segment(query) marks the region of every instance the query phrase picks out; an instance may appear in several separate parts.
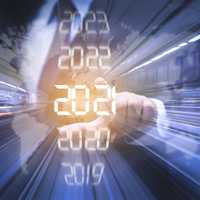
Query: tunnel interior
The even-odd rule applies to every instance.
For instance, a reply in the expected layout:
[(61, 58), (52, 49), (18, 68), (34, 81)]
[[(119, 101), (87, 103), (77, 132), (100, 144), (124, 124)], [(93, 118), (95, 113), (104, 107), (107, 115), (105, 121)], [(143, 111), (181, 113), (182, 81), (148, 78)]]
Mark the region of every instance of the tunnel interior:
[[(0, 5), (0, 162), (0, 199), (11, 200), (19, 199), (34, 200), (59, 199), (80, 200), (84, 199), (113, 200), (133, 199), (138, 200), (196, 200), (200, 199), (200, 45), (200, 0), (153, 0), (149, 1), (141, 0), (84, 0), (27, 0), (19, 1), (1, 0)], [(155, 103), (156, 116), (149, 120), (143, 121), (139, 119), (135, 122), (136, 116), (129, 117), (128, 113), (137, 113), (139, 104), (134, 103), (133, 112), (127, 104), (131, 102), (138, 102), (140, 99)], [(133, 97), (121, 110), (118, 109), (129, 96)], [(94, 129), (89, 129), (93, 123), (100, 124)], [(100, 95), (105, 98), (96, 98)], [(145, 112), (144, 107), (140, 114)], [(125, 116), (122, 110), (126, 110)], [(100, 84), (95, 81), (101, 80)]]

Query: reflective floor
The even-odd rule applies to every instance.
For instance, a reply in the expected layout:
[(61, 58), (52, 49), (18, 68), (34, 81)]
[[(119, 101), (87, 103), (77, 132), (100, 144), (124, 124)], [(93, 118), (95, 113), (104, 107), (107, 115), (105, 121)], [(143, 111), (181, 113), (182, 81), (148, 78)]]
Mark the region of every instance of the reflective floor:
[[(109, 0), (49, 0), (43, 1), (21, 0), (2, 0), (0, 4), (0, 200), (88, 200), (92, 199), (103, 200), (200, 200), (200, 0), (181, 0), (177, 1), (165, 0), (121, 0), (117, 1)], [(109, 131), (104, 133), (105, 137), (100, 141), (101, 133), (95, 133), (96, 141), (87, 138), (85, 129), (82, 133), (78, 131), (63, 140), (66, 146), (62, 149), (60, 128), (64, 126), (93, 120), (99, 111), (98, 102), (95, 98), (98, 94), (95, 80), (101, 76), (106, 83), (107, 98), (103, 101), (112, 102), (111, 108), (107, 110), (106, 114), (114, 113), (122, 117), (114, 126), (112, 120), (108, 124)], [(130, 108), (126, 103), (126, 116), (121, 110), (115, 113), (115, 105), (122, 103), (128, 94), (137, 94), (140, 98), (147, 99), (155, 104), (157, 116), (148, 121), (147, 126), (139, 126), (134, 124), (134, 118), (129, 118)], [(85, 107), (90, 116), (82, 116), (77, 110), (78, 89), (85, 89)], [(71, 107), (66, 105), (58, 106), (64, 100), (71, 100)], [(124, 95), (120, 100), (115, 102), (115, 93)], [(97, 105), (92, 114), (90, 109), (91, 105)], [(64, 116), (59, 116), (59, 109), (64, 112)], [(139, 114), (144, 114), (144, 108)], [(73, 115), (68, 117), (69, 113)]]

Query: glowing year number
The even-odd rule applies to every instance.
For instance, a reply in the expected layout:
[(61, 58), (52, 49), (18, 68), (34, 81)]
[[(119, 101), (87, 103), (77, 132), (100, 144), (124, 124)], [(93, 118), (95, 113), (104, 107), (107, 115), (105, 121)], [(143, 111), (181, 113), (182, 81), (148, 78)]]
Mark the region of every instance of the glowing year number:
[(99, 48), (98, 48), (94, 46), (88, 46), (86, 52), (87, 50), (87, 55), (84, 50), (81, 46), (70, 47), (68, 46), (65, 46), (61, 47), (62, 55), (58, 57), (58, 68), (62, 70), (67, 70), (71, 69), (76, 70), (80, 70), (84, 68), (95, 69), (110, 70), (109, 61), (111, 57), (111, 52), (109, 47), (107, 46), (99, 46)]
[[(67, 85), (55, 85), (56, 89), (61, 90), (63, 90), (67, 91), (67, 97), (59, 98), (54, 101), (54, 112), (55, 112), (60, 116), (71, 116), (69, 115), (83, 116), (87, 114), (91, 111), (90, 98), (90, 92), (89, 88), (85, 85), (77, 85), (73, 88), (71, 88)], [(116, 110), (115, 93), (116, 95), (115, 87), (111, 87), (108, 85), (104, 84), (104, 85), (97, 84), (93, 87), (95, 87), (97, 91), (101, 91), (105, 93), (105, 96), (99, 97), (96, 98), (93, 103), (92, 110), (94, 112), (99, 116), (107, 116), (115, 114)], [(82, 109), (78, 109), (79, 105), (77, 96), (78, 92), (84, 92), (83, 104)], [(110, 105), (110, 109), (108, 111), (108, 105)], [(65, 110), (62, 109), (62, 107), (65, 107)]]
[[(64, 18), (60, 23), (59, 28), (59, 32), (62, 34), (68, 34), (73, 30), (77, 30), (79, 33), (85, 31), (85, 33), (90, 34), (96, 34), (97, 32), (95, 29), (96, 25), (97, 26), (100, 34), (106, 34), (110, 32), (110, 28), (107, 17), (105, 12), (101, 11), (93, 12), (94, 11), (89, 11), (86, 16), (85, 20), (83, 20), (81, 15), (77, 12), (73, 13), (70, 11), (65, 11), (64, 14)], [(77, 26), (77, 22), (79, 22), (78, 24)]]
[(96, 163), (92, 165), (88, 164), (89, 165), (85, 166), (81, 163), (74, 163), (74, 164), (63, 162), (62, 165), (65, 168), (66, 172), (64, 177), (65, 181), (66, 184), (70, 186), (81, 186), (85, 184), (89, 184), (96, 185), (100, 184), (103, 175), (104, 169), (104, 164), (102, 163)]
[(95, 150), (101, 151), (105, 151), (109, 148), (110, 136), (110, 130), (107, 128), (101, 128), (97, 130), (95, 129), (88, 130), (85, 132), (85, 136), (83, 139), (82, 134), (84, 134), (80, 131), (79, 131), (65, 130), (67, 131), (58, 138), (58, 148), (62, 151), (70, 151), (68, 150), (78, 151), (82, 149), (83, 148), (83, 144), (84, 142), (84, 146), (87, 151), (97, 151)]

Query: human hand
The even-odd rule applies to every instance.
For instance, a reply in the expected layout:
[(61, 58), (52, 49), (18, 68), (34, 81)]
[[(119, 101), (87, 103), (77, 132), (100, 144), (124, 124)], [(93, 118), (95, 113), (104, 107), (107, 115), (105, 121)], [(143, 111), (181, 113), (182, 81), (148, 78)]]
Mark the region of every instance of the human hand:
[[(59, 128), (60, 132), (73, 131), (77, 132), (82, 131), (83, 133), (91, 129), (96, 129), (108, 127), (111, 128), (111, 140), (115, 140), (114, 139), (128, 133), (132, 130), (141, 127), (145, 126), (156, 117), (157, 113), (156, 106), (154, 102), (150, 99), (144, 96), (143, 96), (128, 92), (122, 92), (116, 94), (116, 114), (109, 116), (102, 116), (90, 122), (76, 123), (64, 126)], [(108, 84), (104, 79), (99, 77), (95, 80), (95, 84)]]

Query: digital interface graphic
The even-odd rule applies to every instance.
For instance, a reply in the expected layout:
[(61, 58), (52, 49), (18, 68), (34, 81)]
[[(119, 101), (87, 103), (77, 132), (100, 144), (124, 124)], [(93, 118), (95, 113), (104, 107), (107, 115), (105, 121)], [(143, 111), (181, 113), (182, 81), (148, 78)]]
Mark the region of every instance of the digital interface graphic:
[(200, 200), (200, 59), (200, 1), (196, 0), (98, 0), (1, 0), (0, 5), (0, 162), (0, 200), (171, 200)]

